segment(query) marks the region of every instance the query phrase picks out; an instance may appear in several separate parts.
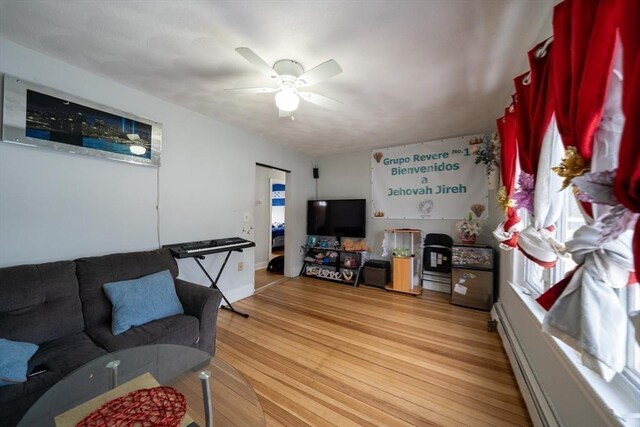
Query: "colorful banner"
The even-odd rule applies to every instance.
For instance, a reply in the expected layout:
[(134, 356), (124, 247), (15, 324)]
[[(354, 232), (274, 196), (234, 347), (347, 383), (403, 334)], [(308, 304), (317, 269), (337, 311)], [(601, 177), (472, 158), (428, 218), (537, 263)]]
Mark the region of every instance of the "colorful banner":
[(487, 216), (488, 202), (488, 190), (484, 164), (475, 164), (475, 152), (481, 147), (475, 143), (480, 136), (468, 136), (374, 150), (371, 159), (372, 183), (372, 217), (377, 218), (402, 219), (461, 219), (471, 211), (484, 220)]

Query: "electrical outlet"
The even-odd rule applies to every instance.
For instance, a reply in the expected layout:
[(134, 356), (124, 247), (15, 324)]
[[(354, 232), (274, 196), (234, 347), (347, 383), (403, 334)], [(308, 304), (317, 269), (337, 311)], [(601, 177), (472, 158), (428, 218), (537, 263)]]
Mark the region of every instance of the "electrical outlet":
[(243, 266), (244, 268), (243, 262), (238, 262), (238, 271), (243, 271)]

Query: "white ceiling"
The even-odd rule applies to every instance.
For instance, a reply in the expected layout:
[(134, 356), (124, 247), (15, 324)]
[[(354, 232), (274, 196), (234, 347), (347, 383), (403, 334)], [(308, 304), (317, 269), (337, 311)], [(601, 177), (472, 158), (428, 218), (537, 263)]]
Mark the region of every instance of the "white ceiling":
[[(449, 0), (397, 1), (353, 0), (339, 1), (195, 0), (0, 0), (0, 34), (12, 41), (171, 102), (266, 137), (291, 148), (316, 156), (418, 142), (488, 130), (493, 126), (512, 93), (512, 78), (526, 69), (526, 51), (548, 34), (554, 0)], [(272, 94), (230, 95), (220, 91), (226, 88), (266, 85), (269, 80), (233, 49), (248, 46), (270, 64), (285, 58), (299, 61), (307, 70), (333, 57), (343, 68), (343, 73), (307, 89), (344, 102), (343, 112), (330, 111), (302, 101), (293, 121), (279, 118)]]

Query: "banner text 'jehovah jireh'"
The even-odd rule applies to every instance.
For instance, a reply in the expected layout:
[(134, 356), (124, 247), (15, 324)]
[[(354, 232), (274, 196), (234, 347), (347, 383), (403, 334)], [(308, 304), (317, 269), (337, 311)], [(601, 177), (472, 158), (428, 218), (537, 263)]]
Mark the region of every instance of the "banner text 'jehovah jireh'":
[(487, 214), (488, 192), (484, 165), (475, 163), (475, 155), (469, 143), (475, 136), (469, 136), (373, 150), (371, 160), (372, 182), (372, 216), (376, 218), (415, 219), (460, 219), (466, 216), (472, 208), (482, 211), (481, 217), (485, 219)]

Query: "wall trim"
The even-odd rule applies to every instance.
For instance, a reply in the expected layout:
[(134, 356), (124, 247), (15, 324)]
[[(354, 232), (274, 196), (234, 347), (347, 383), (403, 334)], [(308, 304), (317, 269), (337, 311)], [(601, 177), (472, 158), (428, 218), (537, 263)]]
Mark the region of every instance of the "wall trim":
[[(236, 302), (240, 300), (248, 297), (254, 295), (254, 287), (253, 283), (249, 283), (233, 289), (225, 290), (223, 292), (227, 299), (232, 303)], [(222, 305), (226, 305), (223, 299), (222, 301)]]
[(492, 318), (498, 322), (498, 332), (502, 340), (503, 346), (507, 354), (524, 400), (529, 412), (532, 422), (535, 427), (559, 427), (560, 425), (554, 411), (540, 385), (528, 360), (523, 349), (514, 332), (500, 303), (498, 302), (493, 307), (491, 314)]

